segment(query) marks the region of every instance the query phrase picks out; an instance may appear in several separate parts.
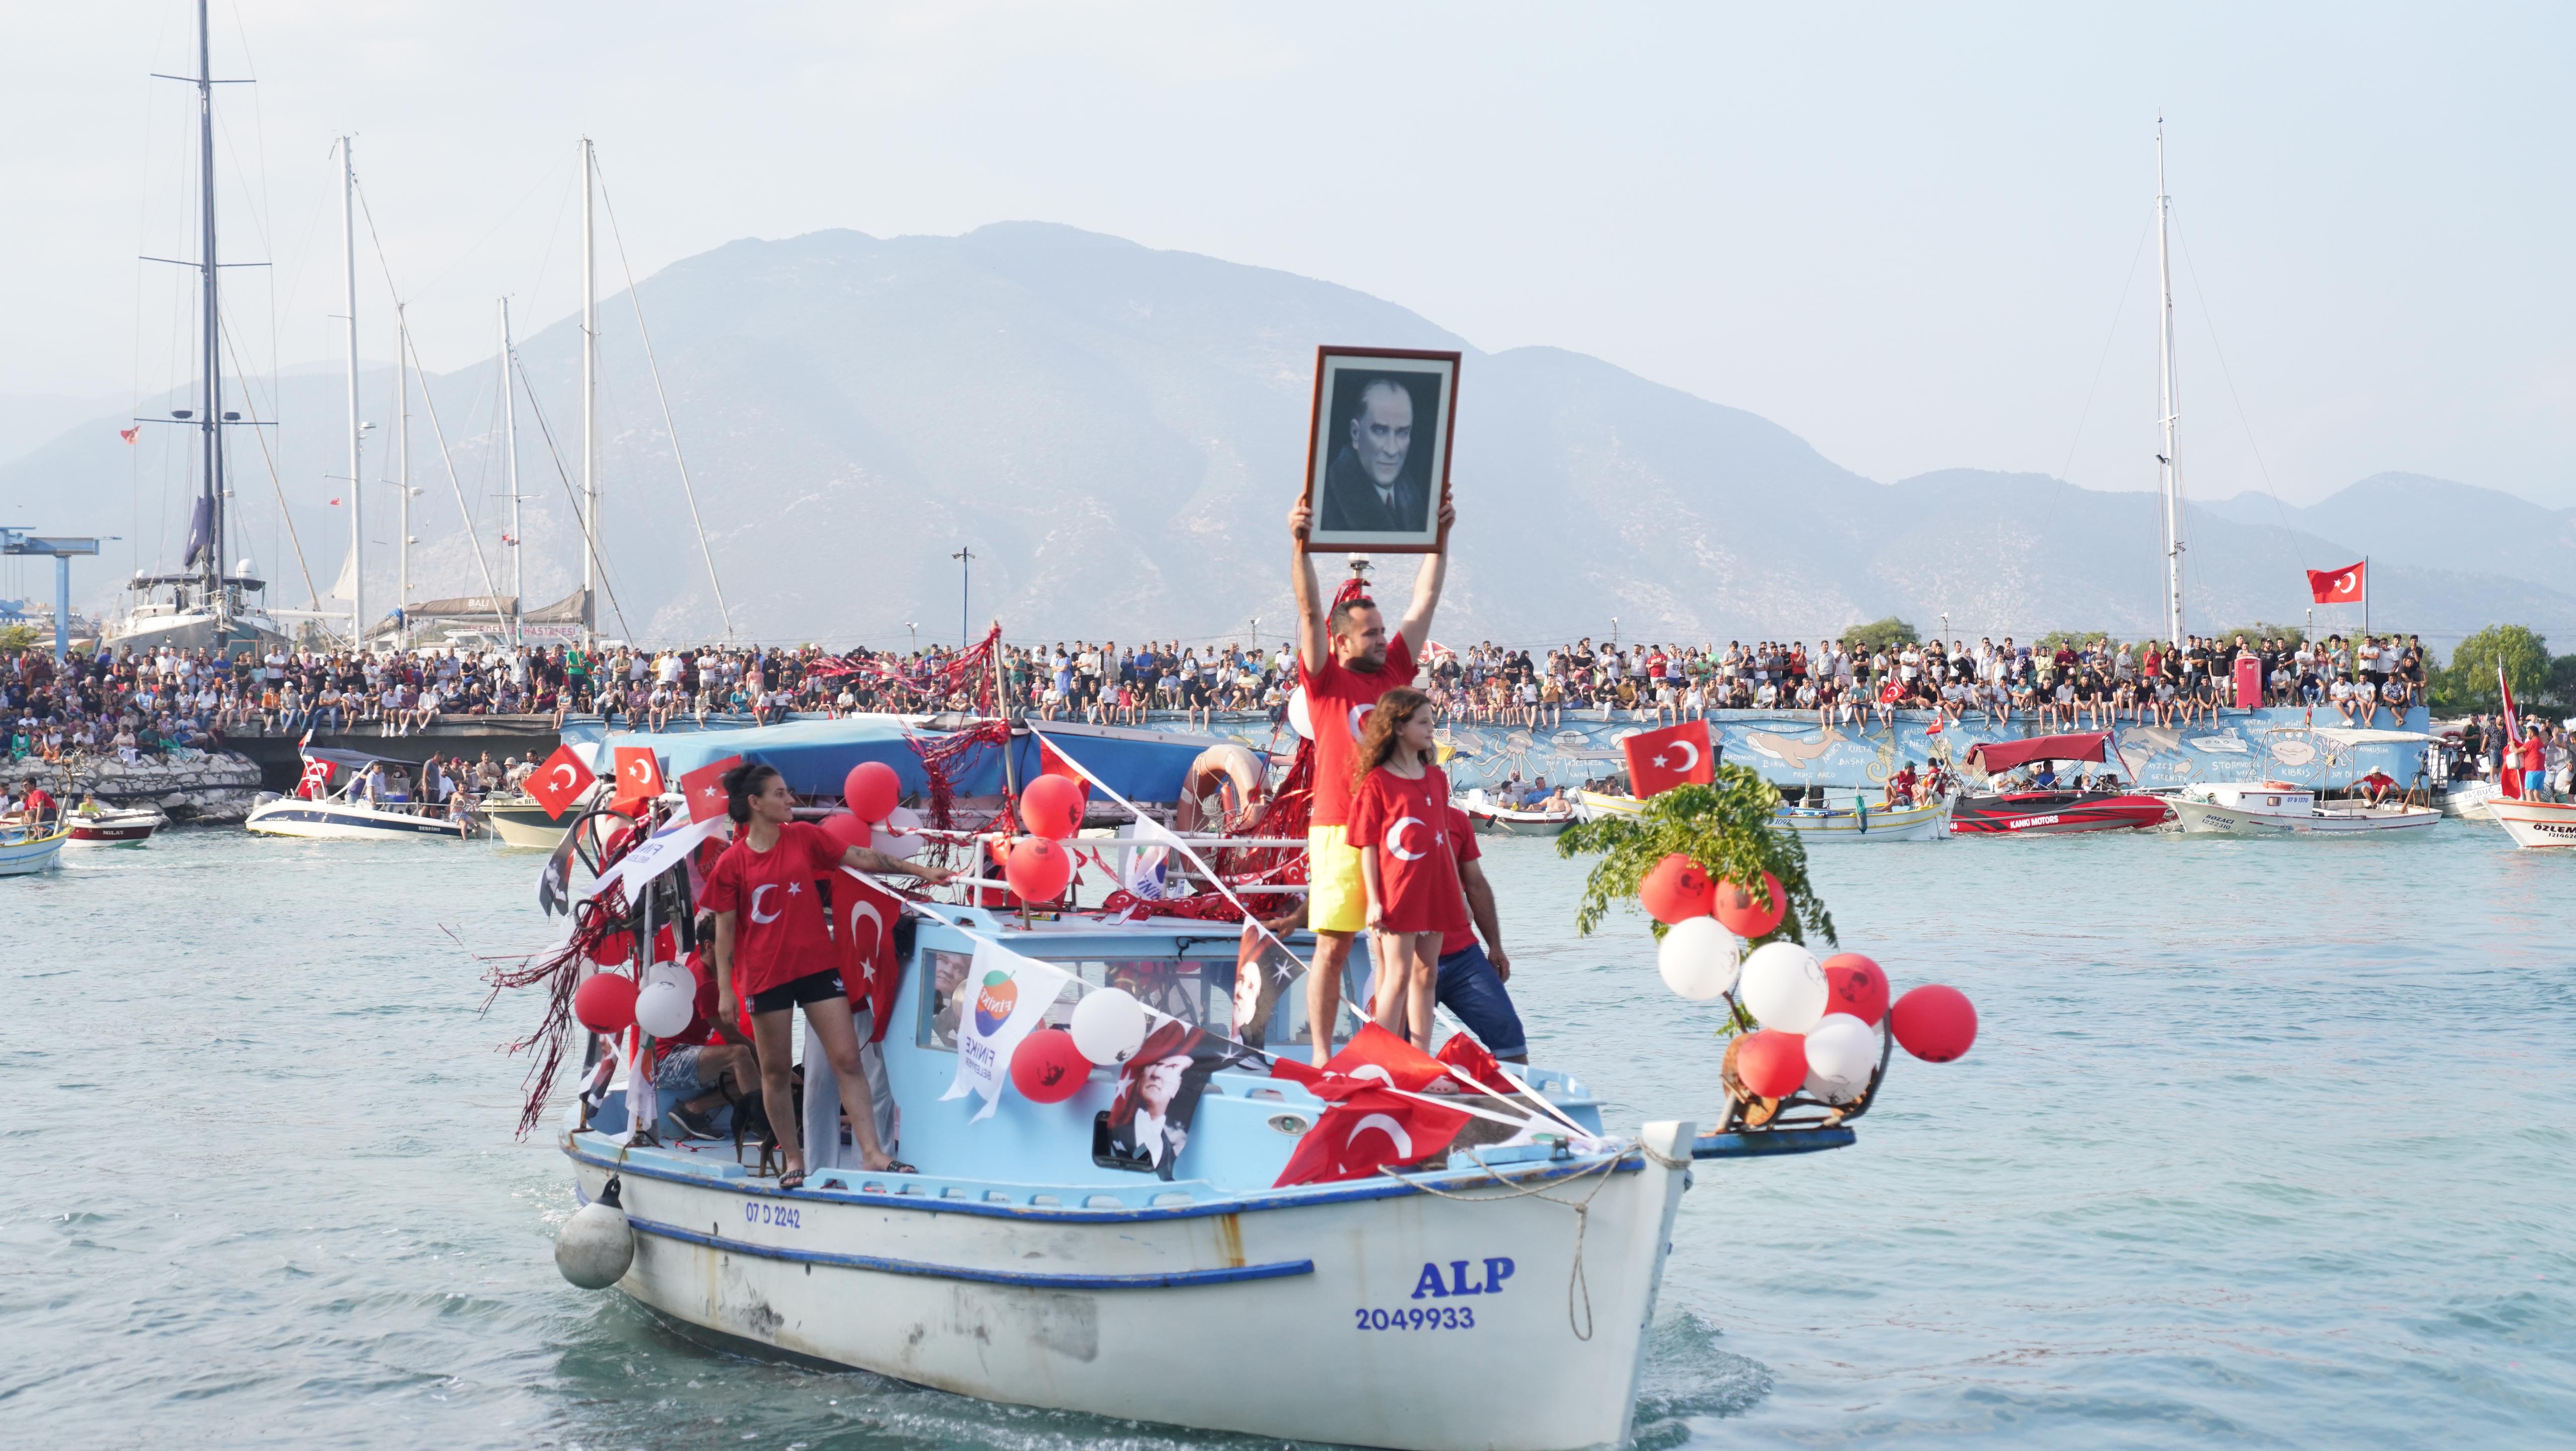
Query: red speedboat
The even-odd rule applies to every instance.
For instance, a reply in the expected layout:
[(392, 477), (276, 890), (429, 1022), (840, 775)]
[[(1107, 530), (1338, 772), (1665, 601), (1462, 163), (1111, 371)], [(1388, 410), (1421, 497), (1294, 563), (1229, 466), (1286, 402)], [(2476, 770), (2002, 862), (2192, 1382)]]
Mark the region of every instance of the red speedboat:
[[(1952, 812), (1952, 831), (1963, 834), (2049, 834), (2138, 829), (2160, 825), (2172, 815), (2167, 803), (2153, 796), (2097, 789), (2075, 790), (2042, 788), (1998, 793), (1961, 795)], [(1968, 765), (1994, 776), (2034, 762), (2102, 762), (2107, 759), (2109, 732), (2091, 732), (1976, 745), (1969, 752)]]
[(131, 843), (146, 840), (169, 820), (158, 811), (144, 809), (126, 810), (111, 809), (88, 814), (73, 811), (64, 818), (74, 842)]

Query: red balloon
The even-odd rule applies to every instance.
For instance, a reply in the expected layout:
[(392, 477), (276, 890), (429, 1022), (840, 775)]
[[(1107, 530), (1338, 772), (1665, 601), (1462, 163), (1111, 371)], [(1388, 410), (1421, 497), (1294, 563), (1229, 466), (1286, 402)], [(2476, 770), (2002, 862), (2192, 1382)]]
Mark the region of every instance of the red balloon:
[(594, 1032), (614, 1036), (634, 1026), (634, 1007), (639, 985), (632, 979), (619, 973), (599, 973), (588, 978), (576, 990), (573, 1004), (575, 1017)]
[(1756, 1031), (1744, 1038), (1737, 1052), (1737, 1074), (1745, 1087), (1761, 1098), (1781, 1098), (1797, 1091), (1804, 1083), (1808, 1073), (1803, 1036), (1768, 1029)]
[(1761, 882), (1771, 904), (1765, 908), (1760, 897), (1731, 882), (1722, 881), (1716, 884), (1714, 914), (1726, 929), (1738, 937), (1750, 940), (1773, 932), (1784, 918), (1787, 906), (1785, 893), (1776, 877), (1766, 871)]
[(1672, 853), (1650, 870), (1639, 887), (1639, 901), (1653, 918), (1670, 926), (1692, 917), (1709, 915), (1715, 903), (1715, 885), (1705, 871), (1686, 854)]
[(587, 955), (593, 962), (605, 967), (619, 966), (628, 961), (632, 951), (632, 935), (624, 930), (605, 934), (589, 948)]
[(1076, 1049), (1071, 1033), (1063, 1028), (1043, 1028), (1029, 1034), (1014, 1052), (1010, 1068), (1011, 1082), (1023, 1096), (1040, 1103), (1062, 1102), (1079, 1092), (1087, 1083), (1093, 1065)]
[(1867, 1024), (1876, 1024), (1888, 1009), (1890, 987), (1885, 974), (1873, 960), (1858, 953), (1843, 953), (1827, 959), (1822, 963), (1829, 989), (1828, 1013), (1847, 1013)]
[(1889, 1028), (1900, 1046), (1917, 1058), (1935, 1063), (1952, 1061), (1964, 1055), (1975, 1042), (1978, 1017), (1969, 999), (1955, 988), (1936, 984), (1915, 987), (1896, 1001), (1889, 1015)]
[(1043, 837), (1061, 839), (1072, 836), (1079, 830), (1087, 808), (1087, 793), (1081, 785), (1069, 778), (1056, 775), (1041, 775), (1030, 781), (1020, 797), (1020, 817), (1027, 830)]
[(844, 781), (844, 800), (850, 811), (864, 824), (885, 820), (900, 801), (900, 781), (893, 767), (879, 761), (863, 761), (851, 768)]
[(1004, 877), (1012, 892), (1026, 903), (1052, 902), (1063, 894), (1072, 874), (1073, 862), (1063, 847), (1052, 839), (1040, 836), (1023, 836), (1011, 845), (1005, 865)]
[(856, 814), (851, 812), (841, 812), (825, 816), (817, 823), (828, 837), (844, 848), (855, 847), (865, 848), (872, 846), (872, 828)]

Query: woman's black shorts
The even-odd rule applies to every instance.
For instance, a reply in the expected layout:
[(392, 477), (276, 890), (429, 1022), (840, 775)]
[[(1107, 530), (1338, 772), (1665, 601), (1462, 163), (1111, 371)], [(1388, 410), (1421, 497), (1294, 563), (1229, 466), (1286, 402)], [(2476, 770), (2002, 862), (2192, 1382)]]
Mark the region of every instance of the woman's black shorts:
[(808, 1004), (830, 998), (846, 998), (846, 992), (840, 972), (836, 969), (828, 969), (805, 975), (753, 995), (749, 1009), (754, 1016), (784, 1011), (801, 1004)]

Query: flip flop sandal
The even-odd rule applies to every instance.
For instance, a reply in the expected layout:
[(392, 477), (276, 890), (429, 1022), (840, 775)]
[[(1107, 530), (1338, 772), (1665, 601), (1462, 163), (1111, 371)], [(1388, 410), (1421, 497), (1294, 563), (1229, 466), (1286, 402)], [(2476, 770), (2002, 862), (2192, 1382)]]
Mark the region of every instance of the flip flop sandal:
[(798, 1169), (782, 1173), (778, 1181), (778, 1188), (783, 1192), (796, 1190), (802, 1187), (808, 1176), (808, 1170)]
[(919, 1173), (917, 1168), (901, 1161), (897, 1160), (889, 1163), (883, 1172), (910, 1175)]

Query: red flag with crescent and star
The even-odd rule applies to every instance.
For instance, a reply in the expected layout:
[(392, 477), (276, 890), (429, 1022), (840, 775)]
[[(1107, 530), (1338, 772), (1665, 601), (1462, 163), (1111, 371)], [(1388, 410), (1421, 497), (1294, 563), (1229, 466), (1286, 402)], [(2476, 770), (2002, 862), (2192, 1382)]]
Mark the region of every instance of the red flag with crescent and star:
[(1381, 1167), (1411, 1164), (1444, 1151), (1471, 1117), (1462, 1111), (1408, 1097), (1370, 1083), (1351, 1092), (1323, 1112), (1301, 1138), (1274, 1187), (1353, 1180), (1375, 1175)]
[(616, 779), (615, 794), (612, 804), (615, 809), (626, 810), (630, 805), (648, 802), (664, 793), (665, 787), (657, 757), (649, 747), (618, 746), (614, 748)]
[(526, 781), (526, 789), (546, 810), (550, 817), (559, 817), (586, 792), (596, 779), (593, 772), (568, 744), (559, 746)]
[(2308, 570), (2307, 575), (2315, 603), (2359, 603), (2365, 596), (2367, 562), (2361, 562), (2339, 570)]
[(1064, 777), (1082, 789), (1086, 802), (1090, 797), (1092, 790), (1090, 781), (1042, 735), (1039, 739), (1040, 755), (1040, 774)]
[(1619, 743), (1628, 767), (1632, 793), (1641, 800), (1681, 784), (1713, 784), (1718, 751), (1706, 721), (1693, 721), (1629, 736)]
[(845, 989), (854, 1002), (864, 999), (872, 1011), (873, 1023), (869, 1042), (882, 1042), (890, 1022), (900, 975), (894, 947), (894, 927), (904, 907), (901, 898), (864, 880), (845, 868), (832, 883), (835, 921), (833, 927)]
[(682, 774), (681, 787), (691, 821), (702, 821), (726, 814), (727, 796), (721, 779), (724, 775), (743, 763), (739, 755), (732, 755)]

